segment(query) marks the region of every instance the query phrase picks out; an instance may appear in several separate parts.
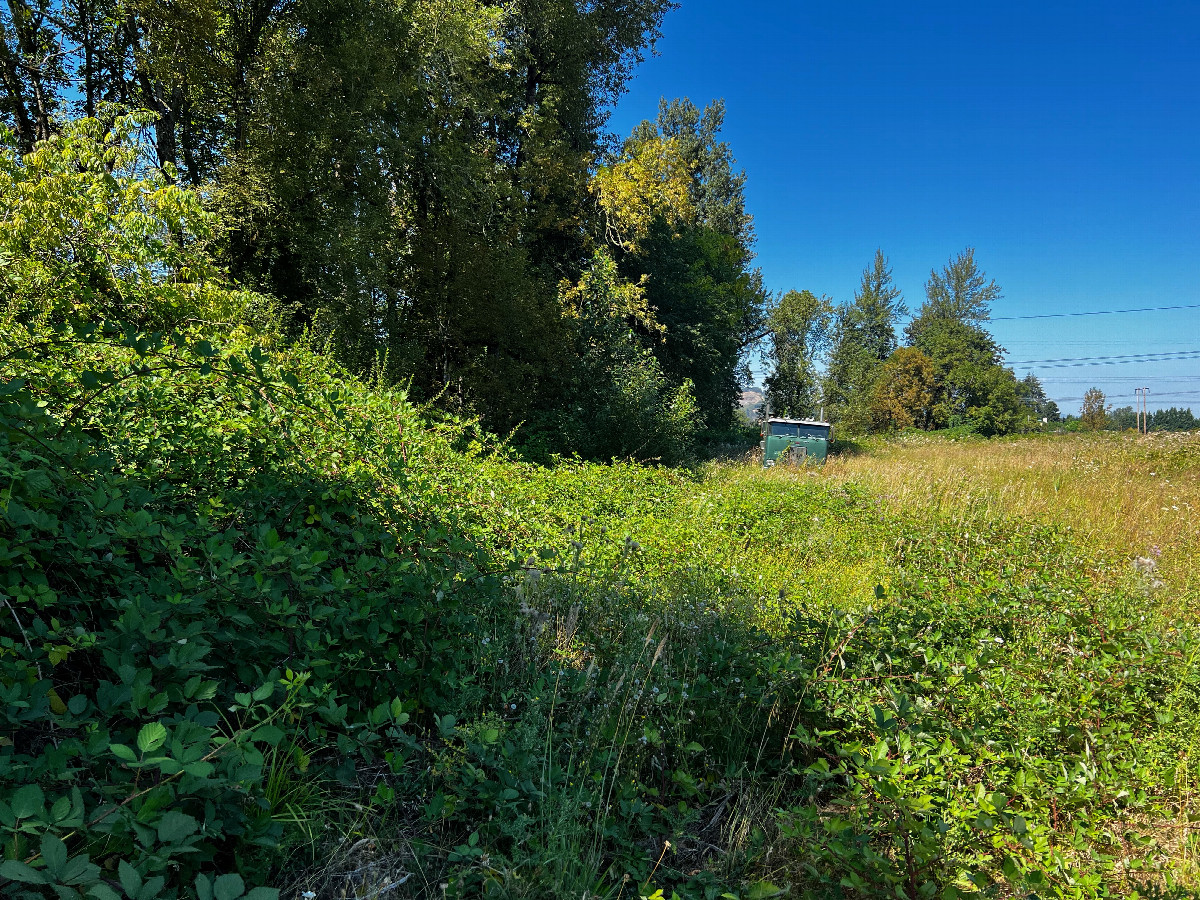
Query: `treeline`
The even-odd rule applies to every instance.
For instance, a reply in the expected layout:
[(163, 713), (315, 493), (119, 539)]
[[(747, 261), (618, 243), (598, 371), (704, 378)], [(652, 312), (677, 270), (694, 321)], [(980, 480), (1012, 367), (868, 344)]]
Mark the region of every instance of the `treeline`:
[[(115, 0), (70, 4), (41, 0), (15, 0), (0, 13), (1, 116), (21, 162), (42, 140), (58, 147), (67, 131), (111, 146), (124, 138), (111, 128), (123, 112), (149, 110), (141, 131), (124, 136), (150, 150), (146, 162), (168, 184), (197, 195), (212, 229), (201, 255), (243, 287), (276, 300), (281, 332), (328, 350), (352, 370), (408, 386), (414, 397), (469, 415), (541, 452), (671, 458), (702, 428), (729, 428), (748, 348), (761, 333), (769, 299), (752, 264), (753, 231), (743, 200), (744, 178), (719, 135), (724, 107), (669, 102), (622, 143), (604, 132), (607, 110), (657, 36), (670, 0), (523, 0), (519, 3), (350, 0), (269, 0), (177, 6)], [(192, 228), (174, 234), (182, 253), (191, 252)], [(96, 315), (132, 314), (98, 305)], [(107, 276), (95, 272), (96, 297)], [(100, 122), (81, 130), (72, 121)]]
[[(925, 301), (898, 340), (897, 325), (907, 311), (882, 252), (867, 269), (853, 301), (839, 306), (806, 290), (770, 296), (753, 264), (754, 227), (744, 205), (745, 178), (720, 135), (724, 105), (669, 101), (622, 141), (604, 131), (607, 111), (657, 37), (670, 0), (524, 0), (518, 3), (424, 0), (256, 0), (177, 7), (120, 0), (14, 0), (0, 12), (0, 118), (7, 127), (12, 183), (28, 185), (75, 156), (96, 159), (119, 181), (102, 213), (93, 208), (85, 240), (60, 223), (97, 183), (60, 178), (58, 194), (16, 191), (5, 200), (5, 228), (20, 220), (37, 232), (8, 240), (12, 272), (41, 252), (70, 262), (74, 300), (51, 278), (30, 301), (29, 280), (10, 288), (9, 313), (29, 318), (107, 318), (161, 328), (213, 313), (182, 302), (161, 322), (112, 287), (124, 277), (94, 244), (131, 246), (153, 230), (157, 244), (140, 251), (146, 283), (198, 284), (214, 277), (248, 291), (259, 328), (269, 305), (276, 332), (331, 353), (351, 371), (406, 386), (413, 398), (473, 417), (543, 459), (553, 453), (679, 460), (699, 433), (730, 430), (755, 351), (766, 356), (769, 407), (775, 414), (825, 415), (852, 432), (961, 426), (986, 434), (1005, 433), (1058, 414), (1033, 376), (1017, 381), (985, 326), (1000, 289), (981, 272), (970, 248), (930, 275)], [(154, 206), (149, 226), (118, 195), (159, 197), (169, 187), (174, 207)]]
[[(1200, 419), (1197, 419), (1190, 408), (1180, 408), (1172, 407), (1148, 413), (1145, 418), (1145, 426), (1150, 431), (1185, 431), (1200, 430)], [(1138, 426), (1138, 414), (1133, 406), (1126, 405), (1112, 410), (1106, 414), (1105, 427), (1112, 430), (1136, 430)]]
[(896, 331), (908, 311), (882, 250), (865, 270), (852, 302), (839, 305), (806, 292), (787, 294), (771, 316), (767, 355), (772, 369), (766, 380), (766, 397), (773, 415), (823, 416), (853, 433), (892, 431), (905, 428), (962, 428), (986, 435), (1010, 433), (1043, 420), (1058, 421), (1059, 410), (1032, 373), (1020, 380), (1002, 362), (1003, 351), (986, 328), (993, 303), (1001, 297), (1000, 287), (980, 269), (970, 247), (930, 274), (925, 286), (926, 299), (903, 330), (903, 344)]

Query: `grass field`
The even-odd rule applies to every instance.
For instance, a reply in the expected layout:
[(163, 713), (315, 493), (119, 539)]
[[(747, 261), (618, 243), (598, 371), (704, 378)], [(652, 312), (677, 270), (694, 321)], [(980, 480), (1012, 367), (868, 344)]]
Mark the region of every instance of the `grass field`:
[[(823, 468), (761, 470), (753, 465), (713, 465), (697, 473), (566, 465), (550, 470), (506, 466), (489, 490), (499, 510), (523, 510), (524, 541), (553, 543), (553, 532), (571, 533), (576, 581), (548, 616), (578, 607), (571, 634), (615, 647), (642, 623), (648, 643), (663, 626), (684, 665), (703, 670), (702, 653), (678, 628), (697, 615), (720, 627), (761, 629), (773, 648), (790, 648), (820, 633), (800, 694), (830, 698), (824, 710), (793, 711), (793, 722), (828, 713), (833, 745), (766, 737), (780, 710), (771, 689), (744, 709), (740, 690), (723, 702), (746, 740), (833, 761), (851, 782), (845, 820), (825, 814), (798, 829), (786, 809), (814, 773), (750, 772), (747, 746), (731, 753), (748, 767), (740, 803), (755, 812), (725, 835), (720, 858), (750, 858), (749, 871), (822, 897), (814, 883), (831, 878), (865, 894), (973, 889), (963, 867), (965, 859), (1031, 892), (1068, 896), (1124, 895), (1173, 884), (1185, 894), (1195, 883), (1190, 818), (1196, 799), (1197, 732), (1190, 719), (1197, 700), (1194, 572), (1200, 440), (1176, 436), (1144, 438), (1070, 437), (963, 443), (931, 437), (909, 438), (836, 458)], [(603, 542), (618, 535), (637, 540), (640, 550), (621, 570), (640, 596), (629, 607), (595, 606), (579, 572), (593, 579), (615, 565)], [(1018, 837), (1007, 855), (992, 829), (1016, 807), (1027, 828), (1043, 827), (1039, 839)], [(907, 748), (905, 766), (880, 774), (880, 761), (898, 759), (897, 733), (921, 735), (938, 764)], [(919, 862), (909, 857), (928, 816), (963, 828), (927, 845)], [(875, 857), (862, 853), (866, 834), (892, 844)], [(657, 869), (674, 883), (685, 872), (665, 858)], [(995, 793), (1005, 806), (983, 813)], [(758, 869), (773, 853), (779, 868)], [(684, 597), (702, 608), (678, 609)]]
[(955, 518), (1003, 516), (1070, 527), (1082, 543), (1101, 552), (1109, 575), (1128, 569), (1137, 557), (1153, 558), (1164, 587), (1162, 598), (1174, 607), (1173, 612), (1193, 616), (1200, 612), (1200, 573), (1195, 564), (1200, 557), (1200, 435), (1164, 433), (1145, 435), (1103, 433), (1023, 437), (986, 442), (952, 442), (933, 438), (913, 437), (884, 444), (869, 453), (841, 454), (825, 469), (825, 477), (866, 486), (893, 505), (932, 515)]

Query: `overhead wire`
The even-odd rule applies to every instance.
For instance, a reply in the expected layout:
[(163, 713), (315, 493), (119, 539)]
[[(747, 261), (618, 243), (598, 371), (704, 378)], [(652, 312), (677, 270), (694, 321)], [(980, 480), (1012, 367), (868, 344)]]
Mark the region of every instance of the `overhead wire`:
[(1167, 359), (1157, 359), (1161, 357), (1177, 357), (1181, 354), (1200, 354), (1200, 348), (1191, 349), (1117, 355), (1089, 356), (1024, 360), (1013, 361), (1009, 365), (1035, 365), (1057, 363), (1095, 362), (1117, 360), (1144, 361), (1171, 361)]
[(1091, 316), (1181, 310), (1200, 309), (1200, 304), (1148, 307), (1132, 309), (1088, 311), (1007, 316), (993, 316), (989, 321), (1008, 321)]

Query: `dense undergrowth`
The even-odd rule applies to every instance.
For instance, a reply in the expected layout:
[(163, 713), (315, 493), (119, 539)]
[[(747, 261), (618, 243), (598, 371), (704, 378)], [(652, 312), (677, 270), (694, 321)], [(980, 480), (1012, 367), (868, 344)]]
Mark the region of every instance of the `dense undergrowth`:
[(870, 492), (803, 471), (767, 473), (732, 465), (686, 470), (563, 462), (549, 469), (520, 461), (461, 423), (425, 420), (401, 393), (358, 382), (304, 349), (261, 349), (243, 332), (137, 335), (118, 329), (25, 333), (11, 325), (3, 335), (0, 524), (0, 841), (0, 893), (16, 897), (393, 897), (960, 897), (1186, 896), (1200, 689), (1195, 629), (1173, 618), (1151, 571), (1097, 584), (1095, 551), (1066, 527), (995, 515), (917, 515)]

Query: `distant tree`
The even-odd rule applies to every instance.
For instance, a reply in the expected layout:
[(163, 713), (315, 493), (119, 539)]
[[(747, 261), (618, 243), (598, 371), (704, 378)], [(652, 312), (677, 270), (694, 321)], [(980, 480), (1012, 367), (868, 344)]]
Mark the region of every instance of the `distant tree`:
[(925, 287), (927, 299), (905, 332), (911, 346), (922, 351), (932, 361), (936, 375), (931, 423), (936, 427), (970, 426), (985, 434), (1005, 433), (1019, 428), (1025, 418), (1015, 377), (1001, 362), (1003, 350), (982, 326), (990, 317), (991, 304), (1001, 296), (999, 287), (980, 270), (975, 261), (973, 248), (968, 248), (947, 263), (941, 272), (933, 271)]
[(832, 304), (828, 298), (816, 296), (809, 291), (792, 291), (784, 294), (769, 315), (766, 356), (772, 368), (765, 381), (765, 394), (772, 415), (793, 416), (811, 416), (819, 412), (820, 386), (816, 360), (827, 344), (832, 315)]
[(1161, 431), (1187, 431), (1200, 428), (1200, 423), (1189, 408), (1177, 408), (1173, 407), (1168, 409), (1160, 409), (1149, 416), (1149, 424), (1150, 430)]
[(878, 431), (890, 431), (914, 426), (927, 428), (931, 420), (931, 409), (934, 397), (935, 373), (932, 361), (922, 351), (909, 347), (901, 347), (896, 350), (882, 366), (873, 386), (870, 405), (873, 428)]
[(1096, 431), (1105, 427), (1110, 407), (1106, 406), (1105, 394), (1098, 388), (1094, 387), (1085, 392), (1080, 412), (1080, 419), (1084, 427), (1089, 430)]
[(1112, 410), (1107, 419), (1107, 428), (1118, 431), (1131, 430), (1136, 429), (1138, 422), (1138, 415), (1133, 406), (1129, 405)]
[(1030, 373), (1017, 382), (1017, 395), (1022, 406), (1038, 421), (1044, 419), (1049, 422), (1057, 422), (1060, 416), (1057, 404), (1049, 399), (1040, 380), (1034, 374)]
[(926, 301), (906, 330), (910, 343), (916, 344), (922, 330), (939, 320), (951, 320), (977, 327), (989, 320), (992, 304), (1003, 296), (999, 286), (980, 269), (974, 260), (974, 248), (968, 247), (954, 258), (939, 272), (932, 270), (925, 286)]
[(901, 292), (893, 282), (891, 269), (882, 251), (877, 249), (872, 265), (863, 270), (860, 286), (852, 303), (838, 307), (834, 323), (832, 346), (825, 381), (825, 394), (831, 419), (852, 430), (869, 428), (872, 387), (881, 367), (897, 347), (895, 323), (905, 310)]

